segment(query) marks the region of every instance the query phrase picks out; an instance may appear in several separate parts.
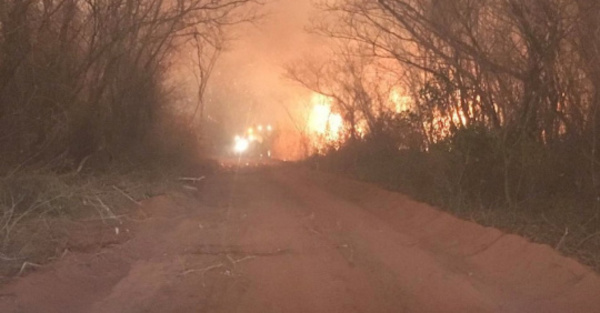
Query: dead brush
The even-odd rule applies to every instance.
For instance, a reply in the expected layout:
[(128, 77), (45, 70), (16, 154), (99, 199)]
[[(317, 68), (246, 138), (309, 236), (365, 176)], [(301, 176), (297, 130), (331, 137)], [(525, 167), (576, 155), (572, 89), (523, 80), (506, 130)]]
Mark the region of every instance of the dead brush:
[(6, 248), (11, 239), (11, 235), (18, 225), (30, 219), (52, 213), (59, 213), (61, 206), (66, 200), (71, 199), (76, 192), (68, 185), (66, 181), (59, 179), (56, 175), (48, 174), (22, 174), (17, 176), (6, 177), (0, 178), (0, 208), (2, 215), (0, 219), (0, 231), (3, 241), (2, 247)]
[[(67, 182), (55, 175), (44, 173), (22, 173), (0, 178), (0, 234), (1, 238), (0, 255), (0, 273), (7, 274), (13, 272), (20, 262), (21, 272), (27, 268), (26, 264), (38, 264), (29, 261), (34, 258), (37, 263), (39, 258), (23, 251), (23, 247), (31, 243), (15, 239), (22, 230), (28, 227), (30, 223), (46, 216), (60, 213), (62, 207), (71, 200), (76, 192)], [(30, 237), (29, 241), (33, 240), (32, 236), (24, 236)]]
[(82, 228), (88, 227), (89, 223), (102, 223), (103, 227), (117, 230), (123, 219), (129, 212), (125, 209), (139, 205), (140, 200), (153, 195), (159, 183), (148, 183), (152, 175), (138, 171), (124, 173), (97, 175), (88, 175), (72, 174), (60, 175), (50, 172), (22, 172), (17, 175), (0, 177), (0, 273), (6, 275), (17, 272), (20, 267), (23, 271), (22, 263), (41, 264), (63, 252), (61, 247), (67, 240), (69, 230), (64, 227), (65, 223), (80, 223)]
[[(141, 214), (147, 216), (143, 211), (131, 209), (140, 207), (142, 200), (182, 188), (182, 183), (179, 178), (197, 174), (173, 164), (181, 164), (169, 159), (150, 159), (143, 163), (122, 161), (101, 172), (93, 171), (91, 167), (83, 170), (60, 174), (48, 169), (27, 170), (23, 169), (11, 175), (0, 176), (0, 276), (8, 277), (60, 257), (67, 251), (87, 248), (87, 243), (104, 245), (93, 241), (94, 234), (111, 232), (120, 238), (125, 238), (119, 234), (122, 224), (129, 220), (140, 220), (134, 215)], [(103, 240), (114, 240), (102, 235)]]

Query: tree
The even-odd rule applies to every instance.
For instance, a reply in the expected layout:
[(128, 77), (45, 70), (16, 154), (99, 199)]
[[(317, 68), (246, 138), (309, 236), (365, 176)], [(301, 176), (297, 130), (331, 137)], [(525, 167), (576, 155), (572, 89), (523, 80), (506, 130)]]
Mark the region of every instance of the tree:
[[(558, 168), (570, 167), (568, 159), (584, 160), (588, 158), (593, 166), (592, 172), (596, 173), (597, 155), (597, 63), (598, 6), (594, 1), (578, 0), (464, 0), (454, 1), (420, 0), (407, 1), (399, 0), (325, 0), (318, 3), (324, 14), (317, 18), (311, 30), (351, 48), (353, 54), (385, 67), (378, 66), (378, 73), (395, 72), (401, 79), (396, 83), (413, 98), (411, 112), (417, 116), (427, 138), (423, 145), (430, 146), (469, 131), (495, 141), (491, 152), (499, 163), (494, 165), (502, 169), (504, 199), (510, 204), (549, 186), (549, 181), (559, 182)], [(362, 88), (355, 84), (349, 89), (339, 88), (337, 98), (349, 97), (356, 100)], [(540, 161), (531, 161), (533, 155), (558, 167), (551, 178), (538, 167)], [(338, 66), (337, 70), (351, 76), (353, 71), (351, 67)], [(345, 53), (336, 53), (337, 61), (344, 63)], [(372, 108), (377, 104), (366, 102)]]
[(0, 0), (0, 134), (0, 153), (5, 167), (15, 169), (36, 164), (40, 166), (63, 167), (78, 163), (100, 150), (126, 151), (147, 141), (148, 131), (156, 124), (158, 111), (164, 106), (165, 92), (162, 85), (172, 57), (183, 43), (193, 41), (198, 50), (201, 94), (218, 54), (219, 44), (225, 39), (226, 27), (252, 18), (256, 13), (250, 6), (260, 2), (252, 0), (49, 0), (45, 1), (25, 0)]

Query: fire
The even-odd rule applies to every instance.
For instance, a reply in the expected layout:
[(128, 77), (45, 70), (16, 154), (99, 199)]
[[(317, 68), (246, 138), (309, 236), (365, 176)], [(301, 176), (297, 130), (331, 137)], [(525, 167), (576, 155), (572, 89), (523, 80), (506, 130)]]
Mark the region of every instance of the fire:
[(332, 99), (323, 95), (315, 94), (311, 100), (312, 107), (308, 121), (308, 131), (314, 146), (319, 150), (323, 149), (326, 146), (337, 145), (343, 137), (344, 127), (344, 121), (341, 115), (332, 111)]
[[(345, 139), (349, 137), (349, 130), (342, 116), (333, 110), (334, 104), (334, 99), (321, 94), (316, 93), (312, 95), (310, 103), (310, 111), (308, 121), (307, 134), (312, 147), (319, 153), (330, 147), (339, 148)], [(412, 107), (412, 98), (404, 93), (401, 88), (393, 88), (388, 96), (388, 101), (389, 109), (397, 113), (410, 111)], [(365, 137), (368, 128), (365, 120), (358, 120), (355, 129), (359, 137)]]
[(320, 94), (314, 94), (310, 102), (312, 106), (308, 122), (309, 131), (315, 133), (322, 135), (326, 133), (328, 128), (329, 119), (331, 115), (331, 110), (332, 102), (331, 98), (325, 96)]
[(411, 111), (412, 103), (412, 97), (403, 92), (400, 88), (394, 88), (390, 93), (389, 100), (393, 108), (396, 113)]

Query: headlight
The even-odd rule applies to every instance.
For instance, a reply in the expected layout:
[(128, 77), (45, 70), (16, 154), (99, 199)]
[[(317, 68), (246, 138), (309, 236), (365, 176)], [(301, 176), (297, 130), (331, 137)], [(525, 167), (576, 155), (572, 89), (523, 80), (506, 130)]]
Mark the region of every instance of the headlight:
[(234, 146), (234, 150), (236, 153), (240, 153), (240, 154), (248, 150), (250, 144), (248, 140), (244, 138), (236, 138)]

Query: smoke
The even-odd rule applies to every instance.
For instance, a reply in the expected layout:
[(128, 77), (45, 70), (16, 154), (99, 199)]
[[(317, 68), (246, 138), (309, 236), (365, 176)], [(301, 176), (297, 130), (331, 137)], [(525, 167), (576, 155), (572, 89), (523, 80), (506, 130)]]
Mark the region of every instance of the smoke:
[(281, 128), (294, 128), (288, 113), (294, 111), (294, 107), (300, 105), (309, 98), (309, 94), (302, 88), (283, 78), (283, 66), (291, 61), (319, 50), (323, 45), (320, 38), (305, 32), (312, 10), (310, 0), (279, 0), (270, 2), (265, 7), (266, 17), (254, 24), (246, 24), (237, 28), (232, 42), (217, 64), (206, 93), (206, 111), (213, 133), (217, 132), (227, 138), (251, 125), (269, 123)]

